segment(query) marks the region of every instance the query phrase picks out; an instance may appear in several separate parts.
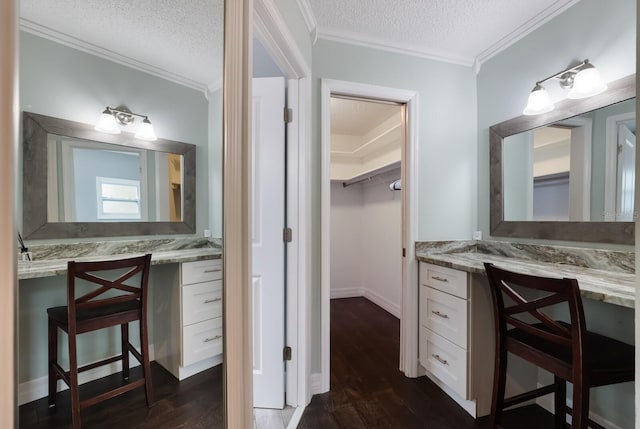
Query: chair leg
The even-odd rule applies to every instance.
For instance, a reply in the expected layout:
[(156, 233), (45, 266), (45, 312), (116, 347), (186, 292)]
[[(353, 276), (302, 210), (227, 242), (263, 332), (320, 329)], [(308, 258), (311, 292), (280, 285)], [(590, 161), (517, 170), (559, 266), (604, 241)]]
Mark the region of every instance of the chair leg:
[(554, 410), (555, 416), (555, 429), (564, 429), (566, 421), (566, 381), (558, 376), (554, 376), (554, 383), (555, 387), (554, 398), (555, 406)]
[(77, 351), (76, 340), (76, 336), (70, 333), (68, 334), (69, 353), (69, 373), (71, 405), (72, 423), (73, 429), (80, 429), (81, 425), (80, 412), (80, 400), (79, 396), (78, 373)]
[(128, 380), (130, 376), (129, 351), (129, 327), (128, 323), (121, 324), (121, 340), (122, 362), (122, 372), (124, 380)]
[(588, 419), (589, 409), (589, 387), (585, 380), (579, 380), (575, 379), (573, 383), (573, 397), (572, 420), (571, 429), (587, 429), (589, 421)]
[(506, 378), (507, 366), (507, 352), (505, 348), (498, 346), (495, 360), (494, 379), (491, 412), (489, 428), (493, 429), (502, 426), (499, 426), (502, 420), (502, 415), (504, 404)]
[(148, 332), (146, 320), (146, 316), (144, 313), (140, 321), (140, 330), (141, 352), (143, 360), (143, 374), (145, 382), (145, 393), (147, 405), (150, 408), (153, 402), (153, 397), (151, 373), (149, 356), (148, 339)]
[(57, 361), (58, 337), (58, 330), (56, 325), (51, 318), (48, 318), (48, 406), (52, 407), (56, 405), (57, 385), (58, 375), (54, 365)]

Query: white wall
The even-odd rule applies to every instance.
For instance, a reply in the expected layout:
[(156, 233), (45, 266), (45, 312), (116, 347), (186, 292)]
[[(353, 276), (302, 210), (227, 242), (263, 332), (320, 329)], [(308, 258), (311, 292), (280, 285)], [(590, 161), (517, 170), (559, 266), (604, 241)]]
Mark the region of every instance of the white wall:
[(363, 212), (364, 196), (360, 185), (353, 185), (345, 188), (339, 182), (332, 182), (331, 189), (331, 297), (361, 296), (361, 290), (363, 286), (361, 276), (361, 258), (360, 254), (363, 248), (362, 238), (364, 234), (364, 228), (361, 220)]
[(400, 177), (400, 169), (377, 176), (370, 181), (349, 186), (345, 188), (339, 183), (332, 183), (331, 190), (331, 298), (363, 296), (380, 306), (397, 317), (400, 317), (401, 294), (402, 289), (401, 230), (402, 225), (400, 192), (389, 190), (389, 184)]

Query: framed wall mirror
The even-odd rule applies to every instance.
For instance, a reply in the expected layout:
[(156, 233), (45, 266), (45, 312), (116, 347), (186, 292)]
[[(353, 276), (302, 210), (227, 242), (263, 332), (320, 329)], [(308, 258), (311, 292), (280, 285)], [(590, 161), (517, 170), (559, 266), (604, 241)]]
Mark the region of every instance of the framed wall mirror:
[(23, 111), (23, 228), (25, 238), (58, 238), (195, 233), (195, 160), (196, 146), (186, 143), (160, 139), (151, 142), (137, 139), (130, 133), (107, 134), (96, 131), (91, 125)]
[(635, 74), (611, 83), (606, 91), (591, 98), (575, 100), (568, 99), (557, 103), (555, 110), (538, 116), (521, 116), (490, 127), (490, 213), (491, 235), (496, 236), (627, 244), (634, 244), (635, 195), (635, 140), (636, 136), (635, 107), (636, 86)]

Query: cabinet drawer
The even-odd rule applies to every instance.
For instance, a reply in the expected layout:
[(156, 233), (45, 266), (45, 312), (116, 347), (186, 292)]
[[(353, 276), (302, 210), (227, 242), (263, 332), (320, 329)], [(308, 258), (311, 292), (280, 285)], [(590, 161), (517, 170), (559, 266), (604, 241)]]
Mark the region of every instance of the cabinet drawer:
[(420, 263), (420, 283), (464, 299), (468, 299), (468, 276), (466, 272), (430, 264)]
[(222, 353), (223, 348), (222, 339), (222, 317), (213, 319), (183, 327), (183, 347), (182, 366), (187, 366), (191, 364)]
[(222, 280), (217, 280), (211, 282), (199, 283), (187, 285), (182, 287), (182, 322), (183, 326), (222, 316)]
[(205, 260), (203, 261), (198, 261), (182, 263), (181, 266), (181, 281), (182, 285), (217, 280), (222, 278), (222, 260)]
[(426, 299), (421, 302), (424, 310), (424, 324), (427, 328), (461, 347), (467, 350), (468, 338), (468, 301), (448, 294), (432, 288), (422, 286), (426, 295)]
[(467, 366), (467, 351), (459, 347), (424, 327), (420, 328), (420, 343), (419, 348), (420, 358), (420, 362), (426, 369), (463, 398), (468, 399), (467, 388), (468, 371)]

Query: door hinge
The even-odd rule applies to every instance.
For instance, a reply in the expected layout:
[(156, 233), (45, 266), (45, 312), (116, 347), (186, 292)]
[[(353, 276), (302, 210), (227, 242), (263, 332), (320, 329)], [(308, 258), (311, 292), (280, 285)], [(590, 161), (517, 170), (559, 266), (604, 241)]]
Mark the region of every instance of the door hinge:
[(285, 243), (289, 243), (292, 242), (293, 237), (292, 236), (292, 229), (287, 227), (283, 229), (283, 240)]
[(283, 360), (286, 361), (291, 361), (292, 359), (292, 351), (291, 347), (287, 346), (285, 346), (283, 350)]
[(290, 108), (286, 108), (285, 106), (284, 111), (284, 119), (285, 123), (289, 123), (293, 122), (293, 110)]
[(402, 251), (402, 257), (406, 257), (406, 248), (403, 248)]

